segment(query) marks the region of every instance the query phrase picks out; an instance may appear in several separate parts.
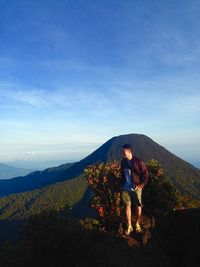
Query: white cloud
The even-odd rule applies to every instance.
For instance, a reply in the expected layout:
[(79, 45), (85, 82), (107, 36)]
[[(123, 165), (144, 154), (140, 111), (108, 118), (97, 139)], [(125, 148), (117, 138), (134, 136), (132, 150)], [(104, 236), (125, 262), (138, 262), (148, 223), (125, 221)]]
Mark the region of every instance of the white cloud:
[[(94, 89), (89, 88), (89, 89), (82, 88), (79, 86), (73, 86), (60, 88), (52, 90), (42, 89), (26, 88), (17, 84), (11, 84), (7, 85), (0, 85), (0, 101), (5, 104), (0, 108), (4, 108), (9, 114), (11, 111), (10, 107), (13, 109), (14, 116), (24, 113), (25, 115), (29, 113), (37, 111), (41, 112), (39, 116), (43, 116), (48, 117), (49, 114), (53, 115), (54, 118), (57, 113), (58, 118), (60, 117), (73, 116), (75, 120), (84, 115), (87, 116), (105, 116), (117, 108), (112, 106), (111, 99), (108, 97), (107, 92), (101, 91)], [(14, 112), (15, 110), (18, 112)]]
[(30, 155), (35, 155), (37, 153), (34, 151), (29, 151), (25, 153), (25, 154), (29, 156)]
[(20, 84), (15, 84), (9, 83), (11, 84), (0, 84), (0, 93), (1, 101), (5, 99), (5, 100), (9, 101), (13, 101), (20, 104), (26, 104), (30, 105), (34, 107), (38, 107), (41, 106), (45, 104), (45, 94), (44, 90), (38, 89), (31, 89), (25, 88), (19, 85)]

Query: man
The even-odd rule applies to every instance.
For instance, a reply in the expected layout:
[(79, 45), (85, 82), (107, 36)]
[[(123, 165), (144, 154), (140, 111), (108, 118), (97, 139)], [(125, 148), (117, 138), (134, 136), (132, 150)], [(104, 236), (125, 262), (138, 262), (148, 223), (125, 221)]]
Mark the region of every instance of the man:
[(132, 203), (135, 208), (136, 222), (135, 229), (137, 233), (141, 232), (142, 230), (140, 225), (140, 221), (142, 212), (142, 190), (146, 183), (147, 183), (149, 174), (147, 169), (143, 161), (133, 155), (133, 150), (131, 144), (126, 144), (122, 146), (123, 158), (121, 162), (121, 193), (122, 199), (125, 204), (127, 223), (127, 228), (125, 232), (128, 236), (133, 230), (131, 219), (131, 207)]

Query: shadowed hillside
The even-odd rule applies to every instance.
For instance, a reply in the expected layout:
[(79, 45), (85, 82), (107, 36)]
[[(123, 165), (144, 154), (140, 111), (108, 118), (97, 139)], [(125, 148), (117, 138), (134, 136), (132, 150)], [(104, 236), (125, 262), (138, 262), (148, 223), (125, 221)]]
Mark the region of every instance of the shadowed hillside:
[[(34, 190), (33, 191), (10, 195), (6, 197), (0, 199), (0, 242), (7, 239), (11, 237), (12, 239), (19, 235), (20, 230), (23, 226), (24, 222), (29, 218), (40, 213), (44, 210), (51, 210), (59, 212), (67, 211), (71, 211), (71, 207), (74, 205), (79, 207), (79, 201), (84, 203), (85, 207), (82, 212), (82, 216), (87, 209), (87, 214), (91, 214), (88, 205), (88, 201), (86, 205), (87, 196), (82, 199), (82, 197), (88, 192), (86, 183), (84, 177), (80, 176), (80, 177), (66, 181), (47, 186), (43, 188)], [(80, 215), (80, 211), (78, 212), (76, 208), (74, 214), (76, 216)]]
[(30, 190), (36, 189), (60, 180), (59, 178), (63, 172), (64, 172), (74, 164), (72, 163), (66, 163), (56, 167), (49, 168), (43, 171), (36, 171), (22, 177), (17, 177), (7, 180), (1, 180), (0, 182), (0, 186), (1, 190), (0, 192), (0, 196), (4, 196), (9, 194), (23, 192)]
[[(199, 266), (200, 262), (199, 244), (200, 240), (200, 225), (199, 221), (200, 217), (200, 209), (173, 212), (162, 220), (158, 221), (155, 227), (151, 231), (151, 238), (146, 242), (141, 242), (141, 237), (133, 235), (127, 239), (121, 237), (116, 233), (98, 231), (98, 220), (85, 219), (85, 227), (76, 220), (72, 220), (65, 215), (63, 216), (54, 212), (45, 212), (31, 218), (25, 230), (24, 238), (21, 242), (14, 245), (11, 243), (0, 245), (0, 263), (1, 267), (19, 267), (24, 266), (29, 267), (41, 265), (46, 266), (78, 266), (82, 267), (95, 266), (103, 266), (108, 267), (115, 266), (122, 267), (126, 266), (129, 267), (133, 266), (138, 267), (153, 267), (157, 266), (164, 267), (174, 267), (178, 266), (187, 267), (195, 267)], [(135, 239), (136, 242), (130, 242)]]

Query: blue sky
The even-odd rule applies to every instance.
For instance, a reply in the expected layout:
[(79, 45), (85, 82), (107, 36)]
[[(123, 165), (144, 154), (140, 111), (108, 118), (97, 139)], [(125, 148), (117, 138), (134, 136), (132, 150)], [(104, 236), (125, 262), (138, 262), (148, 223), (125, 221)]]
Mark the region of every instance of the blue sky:
[(99, 0), (45, 0), (41, 1), (29, 0), (0, 0), (0, 158), (0, 162), (16, 160), (61, 160), (72, 161), (81, 159), (112, 137), (123, 134), (134, 133), (143, 133), (187, 161), (194, 162), (200, 161), (200, 70), (200, 1), (161, 0), (157, 1)]

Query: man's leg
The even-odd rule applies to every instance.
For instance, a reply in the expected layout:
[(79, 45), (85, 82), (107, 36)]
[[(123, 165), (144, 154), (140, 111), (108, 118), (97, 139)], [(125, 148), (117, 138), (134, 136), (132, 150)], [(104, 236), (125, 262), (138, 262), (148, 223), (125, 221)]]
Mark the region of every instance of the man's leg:
[(130, 234), (133, 230), (131, 216), (131, 205), (129, 204), (127, 205), (126, 206), (126, 216), (128, 224), (127, 223), (127, 228), (125, 232), (126, 235), (130, 235)]
[(132, 226), (131, 219), (131, 205), (126, 205), (126, 216), (128, 224), (128, 227), (131, 227)]
[(138, 233), (142, 231), (140, 224), (141, 223), (142, 207), (142, 189), (136, 189), (135, 194), (136, 198), (135, 205), (136, 203), (135, 207), (136, 223), (135, 228), (136, 226), (136, 232), (138, 232)]
[(128, 236), (133, 230), (131, 219), (131, 202), (130, 193), (127, 191), (123, 191), (122, 194), (122, 198), (125, 204), (125, 210), (127, 222), (127, 228), (125, 232)]
[(136, 225), (140, 224), (141, 217), (142, 211), (142, 207), (140, 206), (136, 206)]

